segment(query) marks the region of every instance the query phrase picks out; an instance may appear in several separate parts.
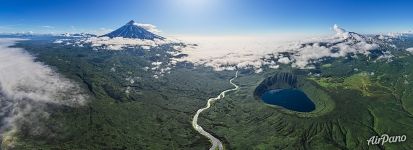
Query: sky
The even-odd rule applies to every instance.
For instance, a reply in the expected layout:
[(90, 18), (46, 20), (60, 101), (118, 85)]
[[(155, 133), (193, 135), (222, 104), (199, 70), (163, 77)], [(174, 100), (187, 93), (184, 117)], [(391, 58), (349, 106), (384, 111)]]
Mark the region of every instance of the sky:
[(413, 29), (413, 13), (411, 12), (413, 1), (401, 0), (274, 0), (145, 0), (26, 0), (0, 0), (0, 33), (21, 32), (49, 33), (84, 32), (103, 34), (119, 27), (131, 20), (141, 23), (153, 24), (159, 28), (164, 35), (215, 35), (284, 34), (323, 34), (331, 31), (331, 27), (336, 24), (356, 32), (367, 33), (390, 32), (405, 32)]

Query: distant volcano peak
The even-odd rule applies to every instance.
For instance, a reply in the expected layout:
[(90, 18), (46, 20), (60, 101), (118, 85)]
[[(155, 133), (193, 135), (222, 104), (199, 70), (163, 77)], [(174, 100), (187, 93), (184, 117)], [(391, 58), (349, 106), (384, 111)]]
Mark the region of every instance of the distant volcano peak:
[(134, 20), (130, 20), (128, 23), (116, 30), (107, 34), (103, 35), (104, 36), (112, 38), (119, 37), (135, 39), (149, 40), (160, 39), (162, 40), (165, 39), (165, 38), (155, 34), (139, 26)]
[(136, 22), (134, 20), (130, 20), (127, 24), (128, 25), (134, 25)]
[(371, 42), (372, 39), (366, 36), (355, 32), (351, 32), (344, 29), (340, 27), (336, 24), (334, 24), (333, 28), (332, 28), (334, 32), (335, 32), (337, 37), (344, 39), (344, 41), (357, 43), (358, 42)]

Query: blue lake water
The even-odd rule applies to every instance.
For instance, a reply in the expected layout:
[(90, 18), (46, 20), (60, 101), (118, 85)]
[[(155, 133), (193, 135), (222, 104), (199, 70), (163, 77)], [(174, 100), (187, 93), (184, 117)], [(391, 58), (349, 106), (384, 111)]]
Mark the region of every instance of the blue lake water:
[(309, 99), (305, 93), (297, 89), (278, 89), (274, 90), (270, 90), (264, 93), (261, 98), (264, 102), (268, 104), (280, 106), (293, 111), (302, 112), (310, 112), (314, 110), (315, 108), (315, 104)]

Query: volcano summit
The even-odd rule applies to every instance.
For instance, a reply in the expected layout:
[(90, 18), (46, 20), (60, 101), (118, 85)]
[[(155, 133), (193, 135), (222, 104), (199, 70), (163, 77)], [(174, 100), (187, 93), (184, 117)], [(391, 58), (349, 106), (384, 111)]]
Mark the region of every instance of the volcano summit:
[(138, 25), (135, 21), (132, 20), (128, 22), (128, 23), (114, 31), (107, 34), (103, 35), (103, 37), (111, 37), (109, 38), (119, 37), (135, 39), (143, 39), (147, 40), (162, 39), (160, 40), (166, 39), (149, 31)]

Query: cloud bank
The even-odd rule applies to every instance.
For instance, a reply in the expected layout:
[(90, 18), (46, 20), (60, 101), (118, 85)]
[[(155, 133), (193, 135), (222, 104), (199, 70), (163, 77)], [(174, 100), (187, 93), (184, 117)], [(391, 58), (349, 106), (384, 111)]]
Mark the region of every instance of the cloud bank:
[(298, 68), (312, 68), (314, 63), (320, 62), (323, 58), (330, 57), (342, 57), (351, 54), (362, 54), (369, 55), (370, 51), (378, 48), (380, 43), (369, 37), (352, 32), (349, 32), (335, 24), (332, 30), (336, 33), (332, 35), (310, 38), (296, 37), (284, 39), (286, 37), (177, 37), (187, 43), (195, 43), (197, 46), (187, 46), (180, 51), (189, 56), (187, 57), (176, 59), (176, 61), (186, 61), (194, 63), (196, 65), (212, 66), (215, 70), (233, 70), (237, 68), (251, 68), (258, 71), (264, 66), (271, 68), (277, 68), (281, 64), (288, 64)]
[(170, 41), (157, 39), (153, 40), (148, 40), (134, 39), (118, 37), (113, 38), (105, 37), (92, 37), (79, 41), (83, 43), (91, 44), (92, 47), (99, 47), (110, 50), (123, 50), (124, 48), (131, 47), (139, 46), (145, 49), (149, 49), (148, 48), (166, 44), (171, 43)]
[(15, 139), (13, 136), (23, 128), (25, 128), (25, 133), (30, 135), (51, 134), (45, 126), (46, 126), (44, 121), (49, 117), (48, 107), (52, 106), (61, 105), (74, 107), (75, 106), (83, 105), (86, 99), (85, 94), (81, 92), (81, 88), (69, 80), (62, 77), (47, 66), (39, 62), (35, 62), (34, 57), (33, 57), (22, 49), (18, 48), (9, 48), (19, 39), (0, 39), (0, 138), (2, 141), (2, 147), (8, 146), (12, 146)]
[(215, 37), (200, 37), (186, 36), (182, 37), (175, 37), (181, 40), (185, 43), (193, 43), (197, 45), (191, 45), (180, 49), (181, 53), (189, 55), (181, 59), (177, 59), (176, 61), (188, 61), (193, 63), (196, 65), (203, 65), (212, 67), (217, 70), (232, 70), (236, 67), (241, 68), (249, 67), (260, 68), (264, 63), (261, 59), (262, 57), (272, 53), (277, 52), (279, 47), (288, 43), (288, 41), (270, 37), (243, 37), (239, 36)]
[(68, 35), (67, 37), (57, 39), (52, 43), (67, 45), (77, 46), (84, 47), (85, 45), (89, 45), (94, 48), (98, 49), (111, 50), (124, 50), (131, 47), (139, 47), (145, 49), (151, 49), (152, 47), (156, 47), (168, 44), (176, 44), (180, 43), (180, 41), (175, 39), (162, 39), (164, 40), (158, 39), (151, 40), (141, 39), (137, 39), (118, 37), (112, 38), (103, 36), (103, 37), (80, 36), (75, 37), (75, 36)]
[(405, 50), (411, 53), (413, 53), (413, 47), (409, 48), (408, 48)]

